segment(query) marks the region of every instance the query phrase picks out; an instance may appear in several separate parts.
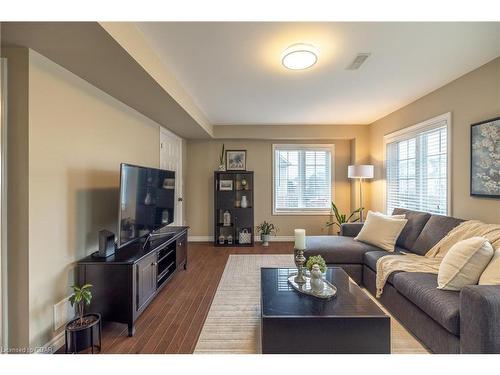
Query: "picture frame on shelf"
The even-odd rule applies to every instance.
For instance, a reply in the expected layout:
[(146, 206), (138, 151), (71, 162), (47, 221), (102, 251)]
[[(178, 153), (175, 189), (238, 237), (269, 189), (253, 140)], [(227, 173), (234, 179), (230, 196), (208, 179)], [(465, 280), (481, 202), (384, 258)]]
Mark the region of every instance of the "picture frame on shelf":
[(489, 198), (500, 198), (500, 176), (498, 173), (498, 167), (500, 155), (500, 117), (491, 119), (476, 123), (471, 125), (470, 150), (470, 195), (473, 196)]
[(226, 170), (229, 171), (246, 171), (246, 150), (226, 150)]
[(232, 191), (233, 189), (233, 180), (222, 180), (222, 178), (219, 182), (219, 190), (222, 191)]

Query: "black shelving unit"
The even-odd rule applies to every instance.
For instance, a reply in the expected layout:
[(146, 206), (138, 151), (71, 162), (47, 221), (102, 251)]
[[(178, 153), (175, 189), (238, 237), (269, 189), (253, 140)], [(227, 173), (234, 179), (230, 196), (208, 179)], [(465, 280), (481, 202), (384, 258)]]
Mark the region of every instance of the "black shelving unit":
[[(253, 171), (216, 171), (214, 174), (214, 246), (254, 246), (254, 175)], [(249, 243), (239, 243), (239, 234), (246, 229), (251, 235), (251, 239)], [(221, 190), (221, 181), (232, 181), (232, 190)], [(224, 215), (225, 211), (229, 213), (231, 219), (229, 225), (224, 225)], [(247, 208), (241, 207), (242, 197), (246, 197), (247, 203)], [(220, 244), (219, 237), (224, 236), (224, 244)], [(228, 243), (228, 236), (232, 236), (232, 244)], [(246, 185), (242, 184), (243, 180), (246, 180)]]

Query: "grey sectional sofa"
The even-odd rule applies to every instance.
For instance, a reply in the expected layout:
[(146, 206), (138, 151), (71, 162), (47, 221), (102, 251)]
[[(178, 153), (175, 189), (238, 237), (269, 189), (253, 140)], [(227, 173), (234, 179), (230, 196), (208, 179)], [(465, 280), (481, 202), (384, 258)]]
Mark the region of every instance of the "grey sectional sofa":
[[(389, 277), (380, 301), (393, 315), (427, 347), (434, 353), (500, 353), (500, 286), (467, 286), (459, 292), (441, 290), (437, 289), (437, 275), (426, 273), (395, 272)], [(306, 241), (306, 257), (320, 254), (328, 265), (340, 266), (360, 285), (364, 285), (369, 292), (375, 295), (376, 291), (375, 281), (377, 260), (388, 253), (378, 248), (352, 239), (359, 233), (363, 224), (351, 223), (342, 225), (340, 236), (307, 236)], [(423, 255), (435, 244), (463, 220), (455, 218), (401, 209), (396, 209), (393, 214), (405, 214), (408, 221), (397, 241), (395, 253), (407, 252)]]

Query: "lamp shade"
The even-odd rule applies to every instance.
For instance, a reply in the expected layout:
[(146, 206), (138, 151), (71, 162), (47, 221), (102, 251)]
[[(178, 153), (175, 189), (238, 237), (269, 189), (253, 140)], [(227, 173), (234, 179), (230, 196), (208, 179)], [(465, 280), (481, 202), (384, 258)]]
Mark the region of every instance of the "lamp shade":
[(348, 178), (373, 178), (374, 174), (374, 166), (372, 165), (349, 165), (348, 168)]

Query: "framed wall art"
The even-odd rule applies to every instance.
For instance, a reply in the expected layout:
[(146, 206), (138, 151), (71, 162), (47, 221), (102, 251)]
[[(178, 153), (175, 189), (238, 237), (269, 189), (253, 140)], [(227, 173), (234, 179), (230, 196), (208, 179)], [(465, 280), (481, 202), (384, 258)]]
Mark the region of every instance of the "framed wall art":
[(475, 196), (495, 198), (500, 198), (500, 117), (498, 117), (471, 125), (470, 162), (470, 195)]
[(229, 171), (245, 171), (246, 169), (246, 150), (226, 150), (226, 170)]

